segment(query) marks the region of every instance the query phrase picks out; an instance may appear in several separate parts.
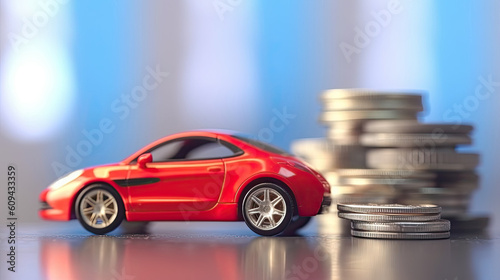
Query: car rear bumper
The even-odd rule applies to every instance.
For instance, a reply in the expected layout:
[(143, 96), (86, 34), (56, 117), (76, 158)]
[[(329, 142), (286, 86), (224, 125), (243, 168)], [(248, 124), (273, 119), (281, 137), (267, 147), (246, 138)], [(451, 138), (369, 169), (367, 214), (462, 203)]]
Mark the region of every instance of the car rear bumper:
[(318, 213), (319, 214), (326, 213), (328, 212), (332, 202), (332, 200), (330, 196), (330, 194), (326, 195), (323, 198), (320, 209)]

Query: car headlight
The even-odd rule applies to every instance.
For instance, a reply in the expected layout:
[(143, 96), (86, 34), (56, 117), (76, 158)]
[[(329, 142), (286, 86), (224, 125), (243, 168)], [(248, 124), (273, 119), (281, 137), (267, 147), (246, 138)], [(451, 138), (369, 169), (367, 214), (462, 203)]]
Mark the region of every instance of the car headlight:
[(76, 171), (75, 171), (59, 179), (53, 183), (48, 187), (50, 190), (54, 190), (59, 188), (67, 184), (76, 179), (81, 175), (83, 174), (83, 170), (81, 169)]

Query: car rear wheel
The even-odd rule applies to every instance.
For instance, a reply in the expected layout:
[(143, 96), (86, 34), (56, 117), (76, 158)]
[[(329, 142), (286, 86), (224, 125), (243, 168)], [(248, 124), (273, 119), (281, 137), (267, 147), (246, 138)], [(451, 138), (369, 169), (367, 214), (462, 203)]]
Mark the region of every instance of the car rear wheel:
[(263, 183), (255, 186), (248, 191), (241, 206), (242, 208), (243, 217), (248, 227), (257, 234), (268, 236), (276, 235), (284, 231), (290, 223), (293, 215), (295, 204), (292, 197), (288, 193), (288, 192), (278, 185), (270, 183)]
[(110, 186), (102, 184), (96, 184), (88, 187), (78, 196), (75, 208), (76, 217), (85, 229), (95, 234), (105, 234), (117, 228), (124, 218), (124, 207), (121, 199), (118, 193)]
[(289, 226), (285, 229), (284, 234), (285, 235), (295, 235), (297, 232), (299, 230), (307, 225), (310, 221), (312, 217), (308, 217), (294, 216), (291, 221)]

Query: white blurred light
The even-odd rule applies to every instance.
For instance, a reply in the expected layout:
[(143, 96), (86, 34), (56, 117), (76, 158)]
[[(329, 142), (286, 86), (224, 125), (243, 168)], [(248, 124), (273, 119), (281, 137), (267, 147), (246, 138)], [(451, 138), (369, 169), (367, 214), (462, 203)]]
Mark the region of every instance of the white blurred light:
[(73, 78), (68, 55), (63, 49), (56, 49), (53, 44), (48, 48), (41, 48), (38, 43), (36, 48), (26, 48), (20, 52), (10, 51), (5, 54), (0, 74), (0, 120), (7, 133), (21, 140), (39, 140), (50, 136), (65, 123), (71, 111), (74, 99)]
[(218, 127), (242, 129), (241, 124), (253, 119), (257, 110), (255, 96), (257, 79), (255, 54), (253, 48), (254, 44), (252, 15), (254, 11), (250, 2), (227, 1), (227, 10), (220, 11), (217, 5), (225, 6), (226, 1), (205, 2), (201, 4), (198, 0), (185, 1), (186, 43), (182, 81), (182, 99), (183, 105), (190, 113), (185, 117), (193, 127)]

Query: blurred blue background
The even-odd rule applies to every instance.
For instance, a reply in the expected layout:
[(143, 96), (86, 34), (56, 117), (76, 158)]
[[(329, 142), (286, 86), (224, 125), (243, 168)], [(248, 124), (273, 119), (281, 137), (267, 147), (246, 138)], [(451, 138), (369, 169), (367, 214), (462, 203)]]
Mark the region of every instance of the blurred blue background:
[[(147, 143), (174, 132), (200, 128), (226, 128), (245, 132), (287, 149), (293, 140), (308, 137), (324, 137), (325, 129), (316, 122), (320, 111), (319, 92), (330, 88), (363, 87), (385, 89), (427, 89), (425, 121), (473, 123), (476, 127), (472, 149), (481, 153), (481, 189), (475, 192), (472, 211), (496, 213), (500, 208), (496, 200), (500, 195), (500, 173), (494, 169), (499, 163), (495, 140), (499, 133), (498, 108), (500, 87), (499, 26), (498, 1), (271, 1), (220, 0), (208, 1), (70, 1), (45, 0), (12, 1), (2, 0), (0, 8), (0, 138), (2, 167), (15, 163), (19, 171), (19, 206), (24, 221), (37, 221), (38, 193), (65, 172), (87, 166), (119, 161)], [(283, 126), (273, 130), (270, 121), (276, 117), (283, 119)], [(0, 182), (6, 182), (6, 172), (0, 172)]]

